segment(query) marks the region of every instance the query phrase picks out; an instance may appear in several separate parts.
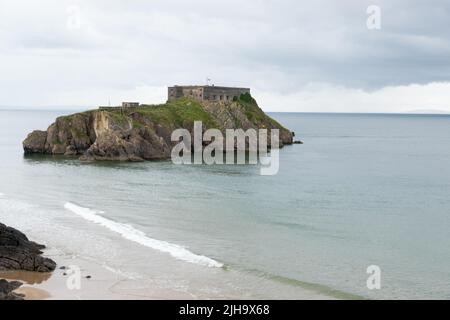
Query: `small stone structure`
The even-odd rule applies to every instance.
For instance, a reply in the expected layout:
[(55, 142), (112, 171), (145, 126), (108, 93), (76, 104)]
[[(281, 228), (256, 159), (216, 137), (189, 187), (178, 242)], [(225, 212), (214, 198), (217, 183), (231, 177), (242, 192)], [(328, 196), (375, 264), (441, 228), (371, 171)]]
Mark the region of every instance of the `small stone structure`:
[(122, 102), (122, 105), (120, 106), (99, 106), (99, 110), (105, 111), (112, 110), (120, 110), (125, 111), (125, 109), (136, 108), (140, 107), (140, 103), (138, 102)]
[(188, 97), (193, 98), (200, 101), (231, 101), (235, 98), (237, 98), (242, 94), (246, 93), (250, 93), (250, 89), (248, 88), (222, 87), (205, 85), (206, 86), (174, 86), (168, 88), (168, 101), (183, 97)]
[(139, 102), (122, 102), (122, 108), (136, 108), (140, 106)]

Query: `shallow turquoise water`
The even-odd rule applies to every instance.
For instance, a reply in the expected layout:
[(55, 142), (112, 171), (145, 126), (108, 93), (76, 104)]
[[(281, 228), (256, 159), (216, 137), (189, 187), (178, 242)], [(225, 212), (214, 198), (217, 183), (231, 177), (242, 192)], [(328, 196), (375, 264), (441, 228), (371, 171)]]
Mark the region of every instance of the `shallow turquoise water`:
[[(47, 157), (22, 157), (21, 142), (32, 129), (45, 129), (62, 111), (0, 111), (0, 152), (2, 156), (0, 191), (5, 199), (11, 199), (38, 206), (41, 217), (34, 216), (35, 220), (50, 221), (55, 229), (68, 228), (71, 224), (87, 232), (90, 221), (72, 218), (64, 207), (67, 202), (100, 211), (99, 215), (115, 222), (128, 224), (152, 238), (183, 246), (198, 255), (203, 255), (226, 265), (230, 270), (290, 285), (312, 286), (318, 290), (338, 291), (370, 298), (450, 298), (450, 166), (450, 116), (407, 115), (309, 114), (271, 114), (281, 123), (295, 132), (305, 144), (285, 147), (280, 153), (280, 170), (277, 176), (260, 176), (258, 166), (176, 166), (169, 161), (138, 163), (106, 163), (86, 164), (76, 160)], [(382, 289), (370, 292), (366, 286), (366, 267), (377, 264), (382, 269)], [(26, 221), (33, 211), (20, 209), (16, 219)], [(3, 212), (17, 209), (0, 201)], [(42, 235), (52, 244), (52, 231)], [(105, 230), (105, 237), (111, 240), (110, 230)], [(277, 291), (267, 295), (276, 299)], [(145, 246), (136, 250), (154, 250)], [(51, 219), (46, 216), (47, 211), (53, 214)]]

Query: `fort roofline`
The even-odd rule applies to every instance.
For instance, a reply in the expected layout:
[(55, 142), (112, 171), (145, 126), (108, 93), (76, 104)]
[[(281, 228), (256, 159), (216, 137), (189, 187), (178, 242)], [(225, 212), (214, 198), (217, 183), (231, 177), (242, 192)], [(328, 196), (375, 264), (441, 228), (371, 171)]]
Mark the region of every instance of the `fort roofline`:
[(185, 88), (189, 89), (194, 88), (208, 88), (225, 89), (223, 90), (230, 89), (249, 90), (251, 90), (250, 88), (242, 87), (230, 87), (224, 86), (206, 85), (175, 85), (173, 86), (168, 87), (171, 88)]
[(246, 93), (250, 93), (250, 88), (228, 87), (223, 86), (207, 85), (190, 85), (184, 86), (176, 85), (168, 88), (168, 102), (182, 97), (187, 97), (195, 99), (199, 101), (231, 101), (238, 97), (242, 94)]

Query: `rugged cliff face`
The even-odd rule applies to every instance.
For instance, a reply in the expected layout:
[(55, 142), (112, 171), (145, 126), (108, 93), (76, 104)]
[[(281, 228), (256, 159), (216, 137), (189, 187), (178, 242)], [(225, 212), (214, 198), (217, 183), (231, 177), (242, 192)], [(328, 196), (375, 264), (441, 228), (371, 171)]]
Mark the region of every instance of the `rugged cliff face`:
[(47, 131), (35, 131), (29, 134), (23, 143), (24, 150), (26, 154), (38, 153), (43, 154), (79, 156), (81, 160), (106, 160), (135, 161), (165, 159), (170, 158), (171, 150), (175, 143), (171, 141), (171, 134), (176, 129), (183, 128), (189, 130), (193, 134), (194, 121), (202, 121), (204, 130), (215, 128), (223, 132), (227, 129), (280, 129), (280, 146), (293, 143), (293, 134), (263, 112), (250, 96), (242, 96), (234, 102), (210, 102), (200, 103), (194, 100), (183, 98), (161, 105), (144, 105), (137, 108), (127, 109), (115, 108), (103, 110), (94, 110), (57, 118), (55, 123), (50, 126)]

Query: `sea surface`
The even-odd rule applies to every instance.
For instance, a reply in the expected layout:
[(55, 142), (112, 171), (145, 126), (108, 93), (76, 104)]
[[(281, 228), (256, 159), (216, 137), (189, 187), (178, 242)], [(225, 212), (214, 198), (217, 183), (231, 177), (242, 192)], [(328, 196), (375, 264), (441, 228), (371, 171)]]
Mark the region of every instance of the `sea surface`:
[[(143, 296), (148, 289), (175, 290), (196, 298), (225, 298), (298, 299), (322, 296), (334, 298), (411, 299), (429, 298), (450, 299), (450, 116), (439, 115), (272, 113), (273, 117), (293, 131), (305, 144), (284, 147), (280, 152), (280, 170), (276, 176), (260, 176), (259, 166), (243, 165), (175, 165), (168, 161), (133, 163), (87, 163), (59, 157), (24, 157), (21, 142), (33, 129), (45, 129), (59, 116), (73, 111), (14, 111), (2, 110), (0, 116), (0, 221), (21, 229), (33, 238), (70, 255), (86, 258), (116, 272), (123, 280), (117, 290), (138, 292)], [(367, 268), (374, 265), (381, 269), (381, 289), (369, 291)]]

